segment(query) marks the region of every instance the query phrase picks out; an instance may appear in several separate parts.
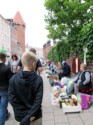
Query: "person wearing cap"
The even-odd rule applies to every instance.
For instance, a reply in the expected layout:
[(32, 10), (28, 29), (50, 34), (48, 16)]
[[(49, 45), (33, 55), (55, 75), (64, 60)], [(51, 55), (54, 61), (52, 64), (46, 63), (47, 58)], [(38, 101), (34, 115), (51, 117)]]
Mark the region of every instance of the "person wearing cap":
[(70, 77), (70, 71), (71, 73), (70, 66), (65, 62), (67, 61), (62, 61), (62, 69), (60, 71), (59, 75), (59, 79), (60, 81), (62, 77)]
[(9, 80), (12, 75), (11, 69), (7, 66), (5, 65), (6, 59), (6, 55), (4, 53), (0, 52), (0, 125), (5, 125), (6, 115), (8, 103), (8, 90)]

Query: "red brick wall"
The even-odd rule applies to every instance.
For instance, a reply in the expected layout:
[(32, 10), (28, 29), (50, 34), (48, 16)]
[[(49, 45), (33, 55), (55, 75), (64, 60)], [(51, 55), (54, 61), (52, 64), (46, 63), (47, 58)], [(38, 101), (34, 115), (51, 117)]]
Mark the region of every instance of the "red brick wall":
[(92, 81), (93, 83), (93, 63), (88, 63), (88, 68), (91, 72)]
[(47, 58), (48, 52), (51, 50), (52, 46), (47, 46), (49, 47), (43, 48), (43, 58)]
[[(91, 73), (92, 79), (93, 82), (93, 63), (89, 63), (88, 62), (87, 67)], [(71, 58), (66, 59), (66, 61), (70, 66), (72, 70), (72, 61), (73, 57), (69, 57)], [(74, 76), (73, 72), (72, 75), (73, 76)]]
[(17, 42), (20, 42), (22, 46), (22, 52), (26, 51), (25, 50), (25, 27), (21, 25), (17, 25)]
[(43, 48), (43, 57), (45, 60), (46, 56), (46, 48)]
[(74, 77), (76, 75), (72, 73), (72, 63), (73, 57), (70, 57), (66, 59), (66, 63), (70, 65), (71, 69), (71, 77)]
[(17, 42), (17, 32), (15, 28), (11, 26), (11, 54), (15, 54), (18, 55)]

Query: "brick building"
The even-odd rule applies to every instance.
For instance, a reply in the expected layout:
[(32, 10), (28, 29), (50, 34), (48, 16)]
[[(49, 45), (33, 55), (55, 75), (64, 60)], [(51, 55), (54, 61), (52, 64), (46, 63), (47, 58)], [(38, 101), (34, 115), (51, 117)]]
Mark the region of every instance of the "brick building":
[(49, 39), (43, 46), (43, 58), (46, 59), (49, 51), (53, 48), (52, 47), (56, 46), (57, 42), (55, 41), (53, 41), (53, 45), (51, 45), (51, 41)]
[(17, 50), (18, 56), (20, 59), (22, 55), (22, 47), (20, 43), (18, 42), (17, 41), (17, 46), (18, 52)]
[(49, 39), (43, 46), (43, 58), (46, 59), (49, 51), (51, 50), (52, 46), (51, 45), (51, 41)]
[(17, 12), (13, 20), (14, 21), (16, 25), (17, 35), (17, 42), (21, 44), (20, 45), (22, 46), (22, 52), (26, 51), (25, 50), (25, 31), (26, 25), (20, 13), (21, 12)]

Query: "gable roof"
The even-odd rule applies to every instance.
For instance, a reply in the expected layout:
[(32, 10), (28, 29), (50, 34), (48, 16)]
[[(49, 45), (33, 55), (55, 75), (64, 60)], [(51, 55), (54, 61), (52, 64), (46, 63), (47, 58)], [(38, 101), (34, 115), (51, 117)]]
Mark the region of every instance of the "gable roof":
[(26, 25), (25, 24), (25, 23), (19, 11), (18, 11), (15, 16), (13, 20), (16, 24)]

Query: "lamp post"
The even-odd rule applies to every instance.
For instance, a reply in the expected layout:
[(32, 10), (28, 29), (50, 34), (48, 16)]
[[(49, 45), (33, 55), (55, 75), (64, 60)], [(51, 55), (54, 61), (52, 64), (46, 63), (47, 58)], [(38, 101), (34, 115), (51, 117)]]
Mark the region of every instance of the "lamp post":
[(86, 48), (83, 49), (84, 53), (84, 64), (86, 64), (86, 54), (88, 51), (88, 49)]

